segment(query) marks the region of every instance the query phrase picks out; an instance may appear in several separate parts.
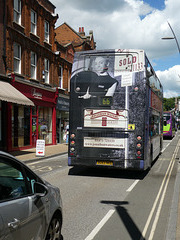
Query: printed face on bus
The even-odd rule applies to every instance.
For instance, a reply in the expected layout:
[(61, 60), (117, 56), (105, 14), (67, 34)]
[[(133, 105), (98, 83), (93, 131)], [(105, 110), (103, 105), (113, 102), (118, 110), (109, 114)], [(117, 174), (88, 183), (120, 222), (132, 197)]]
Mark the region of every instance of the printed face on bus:
[(96, 58), (93, 63), (93, 69), (92, 67), (93, 71), (94, 71), (98, 73), (103, 72), (105, 70), (106, 64), (106, 59), (100, 56)]

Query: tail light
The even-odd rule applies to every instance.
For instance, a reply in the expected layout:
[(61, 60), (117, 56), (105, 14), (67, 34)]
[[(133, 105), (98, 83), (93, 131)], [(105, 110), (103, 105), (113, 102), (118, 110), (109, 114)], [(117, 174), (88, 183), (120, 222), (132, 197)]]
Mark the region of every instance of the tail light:
[(75, 152), (75, 135), (73, 132), (70, 136), (70, 155), (73, 156), (74, 156)]
[(141, 155), (141, 151), (137, 151), (137, 155)]
[(136, 147), (136, 158), (141, 159), (142, 157), (142, 151), (143, 153), (142, 144), (142, 139), (141, 135), (139, 135), (137, 136)]
[(73, 141), (72, 139), (70, 142), (70, 145), (74, 145), (75, 143), (74, 139)]

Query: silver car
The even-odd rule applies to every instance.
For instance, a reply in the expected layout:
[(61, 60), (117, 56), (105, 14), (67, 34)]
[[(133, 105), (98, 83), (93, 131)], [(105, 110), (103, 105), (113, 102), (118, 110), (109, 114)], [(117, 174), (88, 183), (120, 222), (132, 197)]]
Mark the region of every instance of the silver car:
[(58, 240), (62, 239), (61, 233), (62, 221), (62, 203), (59, 189), (51, 185), (43, 180), (38, 176), (24, 164), (12, 156), (6, 153), (0, 151), (0, 240)]

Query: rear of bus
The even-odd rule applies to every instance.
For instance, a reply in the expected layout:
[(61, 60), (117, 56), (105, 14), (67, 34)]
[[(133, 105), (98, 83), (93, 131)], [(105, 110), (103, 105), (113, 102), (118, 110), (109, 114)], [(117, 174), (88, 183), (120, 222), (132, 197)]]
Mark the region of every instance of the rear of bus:
[(173, 138), (175, 135), (175, 119), (171, 112), (164, 112), (163, 117), (164, 121), (163, 128), (163, 137), (166, 138)]
[[(109, 51), (92, 51), (76, 53), (73, 66), (70, 90), (70, 112), (69, 153), (68, 162), (69, 166), (111, 167), (115, 168), (143, 170), (149, 167), (150, 163), (149, 154), (150, 154), (149, 127), (149, 107), (150, 91), (146, 84), (145, 69), (145, 55), (143, 50), (111, 50)], [(100, 59), (105, 58), (105, 65), (103, 70), (98, 69), (96, 58)]]

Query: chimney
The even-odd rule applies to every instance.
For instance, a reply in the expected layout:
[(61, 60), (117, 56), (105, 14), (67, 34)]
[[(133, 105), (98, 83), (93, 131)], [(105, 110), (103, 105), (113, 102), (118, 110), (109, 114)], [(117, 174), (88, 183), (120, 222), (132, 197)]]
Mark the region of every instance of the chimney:
[(84, 27), (79, 27), (79, 33), (81, 36), (85, 36)]

